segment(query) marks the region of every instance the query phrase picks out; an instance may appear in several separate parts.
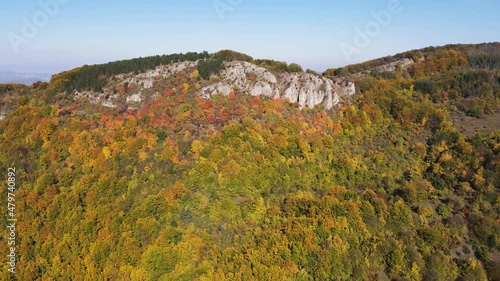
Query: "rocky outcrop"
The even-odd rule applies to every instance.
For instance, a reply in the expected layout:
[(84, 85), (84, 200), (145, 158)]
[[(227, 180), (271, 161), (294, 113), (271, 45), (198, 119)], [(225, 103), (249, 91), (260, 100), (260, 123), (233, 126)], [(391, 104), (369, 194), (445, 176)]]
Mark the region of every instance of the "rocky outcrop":
[(405, 70), (412, 66), (415, 62), (413, 59), (408, 58), (405, 58), (389, 63), (378, 66), (371, 69), (351, 74), (349, 75), (355, 77), (359, 77), (368, 75), (371, 71), (386, 72), (392, 72), (398, 70)]
[(308, 73), (286, 73), (274, 74), (262, 67), (246, 62), (226, 62), (223, 70), (220, 75), (220, 81), (200, 89), (200, 94), (205, 98), (209, 98), (213, 95), (218, 94), (226, 95), (235, 90), (242, 91), (255, 96), (264, 96), (276, 98), (284, 98), (290, 101), (299, 103), (301, 107), (314, 107), (321, 104), (325, 109), (329, 110), (340, 102), (340, 97), (353, 95), (355, 91), (354, 83), (343, 80), (333, 80)]
[[(122, 74), (114, 76), (101, 93), (97, 93), (92, 91), (77, 91), (73, 94), (75, 100), (87, 99), (90, 103), (99, 104), (103, 106), (112, 108), (117, 107), (118, 100), (120, 99), (119, 95), (115, 93), (113, 89), (125, 85), (129, 86), (134, 85), (139, 86), (139, 88), (146, 90), (151, 89), (154, 85), (156, 79), (163, 79), (168, 78), (183, 71), (190, 69), (195, 69), (197, 64), (196, 62), (188, 61), (183, 62), (173, 63), (169, 65), (163, 65), (159, 66), (153, 70), (149, 70), (145, 72), (137, 74)], [(145, 98), (141, 91), (138, 93), (131, 93), (125, 97), (125, 102), (130, 105), (131, 104), (143, 102)]]
[(174, 63), (167, 65), (162, 65), (157, 67), (153, 70), (149, 70), (143, 73), (141, 73), (132, 76), (128, 75), (119, 75), (115, 77), (122, 82), (120, 84), (132, 84), (141, 85), (145, 89), (149, 89), (153, 87), (154, 82), (156, 78), (167, 78), (178, 73), (187, 70), (185, 69), (196, 68), (197, 62), (189, 61)]
[[(248, 62), (232, 61), (225, 62), (222, 72), (212, 78), (213, 83), (205, 86), (197, 91), (198, 95), (208, 99), (217, 94), (227, 95), (233, 91), (243, 92), (255, 96), (264, 96), (274, 98), (284, 98), (303, 107), (311, 108), (320, 105), (328, 110), (339, 104), (342, 96), (352, 96), (355, 92), (355, 87), (353, 83), (346, 80), (333, 80), (317, 75), (309, 73), (273, 73), (267, 69)], [(181, 72), (190, 73), (196, 69), (197, 63), (188, 61), (159, 66), (156, 69), (137, 74), (124, 74), (115, 76), (111, 78), (108, 86), (100, 94), (89, 91), (75, 92), (75, 99), (85, 98), (92, 103), (99, 104), (108, 107), (116, 107), (119, 99), (116, 89), (123, 86), (128, 87), (133, 86), (139, 92), (130, 93), (125, 97), (120, 97), (130, 106), (144, 101), (157, 81), (171, 77)]]
[(139, 103), (142, 102), (142, 98), (141, 93), (136, 93), (138, 94), (134, 94), (127, 97), (126, 100), (127, 104), (129, 102), (135, 102)]
[(398, 69), (398, 68), (403, 70), (409, 68), (412, 64), (413, 66), (414, 62), (412, 59), (408, 58), (404, 58), (404, 59), (399, 60), (391, 63), (380, 66), (376, 68), (379, 71), (394, 71)]

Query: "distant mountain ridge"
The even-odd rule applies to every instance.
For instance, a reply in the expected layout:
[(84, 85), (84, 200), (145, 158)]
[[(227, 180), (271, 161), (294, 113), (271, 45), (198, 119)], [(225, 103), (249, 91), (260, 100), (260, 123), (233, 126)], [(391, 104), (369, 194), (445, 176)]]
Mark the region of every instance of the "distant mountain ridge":
[(364, 74), (368, 74), (372, 71), (379, 72), (387, 72), (407, 69), (414, 62), (425, 60), (428, 56), (441, 51), (457, 51), (467, 58), (470, 68), (481, 69), (490, 69), (488, 70), (500, 69), (500, 42), (489, 42), (491, 43), (471, 44), (450, 44), (442, 46), (432, 46), (420, 49), (412, 50), (359, 63), (336, 68), (329, 68), (322, 74), (325, 76), (350, 76), (348, 75), (358, 76)]
[(16, 83), (29, 85), (35, 82), (39, 81), (46, 82), (50, 81), (51, 75), (52, 74), (40, 73), (21, 73), (10, 71), (0, 71), (0, 83)]

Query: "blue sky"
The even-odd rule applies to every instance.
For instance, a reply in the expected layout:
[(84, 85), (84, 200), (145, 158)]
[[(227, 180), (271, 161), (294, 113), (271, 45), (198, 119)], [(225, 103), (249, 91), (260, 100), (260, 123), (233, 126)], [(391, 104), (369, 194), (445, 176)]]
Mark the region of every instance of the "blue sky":
[(330, 67), (336, 67), (422, 47), (442, 45), (452, 43), (476, 43), (500, 41), (500, 22), (497, 18), (500, 11), (500, 1), (496, 0), (364, 0), (327, 0), (321, 1), (277, 0), (213, 0), (171, 1), (145, 0), (141, 1), (123, 0), (98, 1), (94, 0), (20, 0), (16, 1), (3, 1), (0, 5), (0, 69), (21, 72), (54, 73), (80, 66), (142, 56), (204, 50), (211, 52), (223, 49), (231, 49), (246, 53), (256, 58), (268, 58), (299, 63), (305, 68), (322, 71)]

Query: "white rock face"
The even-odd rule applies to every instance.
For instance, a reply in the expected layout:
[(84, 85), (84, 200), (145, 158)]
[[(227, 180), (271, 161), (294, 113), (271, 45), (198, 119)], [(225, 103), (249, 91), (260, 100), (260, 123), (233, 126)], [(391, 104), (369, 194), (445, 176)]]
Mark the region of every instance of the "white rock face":
[(228, 95), (232, 91), (236, 89), (245, 92), (254, 96), (264, 96), (277, 98), (281, 97), (287, 99), (291, 102), (295, 102), (299, 103), (301, 107), (307, 106), (311, 108), (321, 104), (328, 110), (338, 104), (341, 96), (349, 96), (355, 94), (355, 87), (353, 83), (339, 80), (335, 81), (322, 77), (307, 73), (285, 73), (281, 74), (277, 77), (265, 68), (246, 62), (224, 62), (224, 69), (219, 76), (223, 78), (220, 82), (201, 88), (199, 93), (203, 98), (208, 98), (216, 94)]
[[(198, 90), (197, 94), (207, 99), (216, 94), (228, 95), (231, 91), (239, 91), (255, 96), (261, 96), (287, 99), (293, 103), (298, 103), (301, 108), (306, 106), (310, 108), (320, 105), (328, 110), (339, 104), (342, 96), (352, 96), (355, 92), (354, 83), (343, 80), (333, 80), (309, 73), (285, 73), (275, 74), (263, 67), (258, 66), (248, 62), (233, 61), (231, 62), (224, 62), (224, 66), (216, 82)], [(140, 103), (152, 97), (157, 97), (158, 93), (150, 93), (155, 81), (168, 78), (180, 72), (185, 72), (189, 75), (197, 66), (197, 62), (181, 62), (168, 65), (162, 65), (154, 69), (136, 75), (130, 74), (122, 74), (113, 77), (108, 87), (104, 87), (101, 93), (85, 91), (75, 93), (75, 101), (84, 98), (95, 104), (100, 104), (107, 107), (115, 107), (122, 102), (131, 103)], [(136, 84), (140, 92), (131, 93), (125, 98), (116, 93), (117, 86)]]
[(102, 106), (112, 108), (114, 108), (118, 106), (114, 103), (110, 101), (104, 101), (103, 103), (102, 101)]
[(400, 60), (384, 65), (383, 65), (377, 68), (380, 71), (395, 71), (397, 67), (401, 68), (402, 69), (406, 69), (415, 63), (414, 62), (412, 59), (408, 58), (405, 58)]
[(378, 66), (372, 69), (359, 72), (351, 74), (350, 76), (357, 77), (365, 76), (365, 75), (369, 74), (371, 70), (374, 70), (382, 72), (389, 71), (394, 71), (398, 68), (402, 69), (403, 70), (407, 69), (415, 63), (415, 61), (409, 58), (403, 58), (405, 59), (398, 60), (394, 62)]
[(117, 94), (113, 95), (109, 95), (105, 99), (106, 94), (102, 93), (96, 93), (92, 91), (84, 91), (80, 92), (76, 91), (75, 94), (74, 100), (80, 100), (84, 98), (88, 100), (90, 103), (95, 104), (100, 104), (103, 106), (112, 108), (117, 107), (116, 103), (112, 101), (114, 101), (118, 99), (118, 95)]
[(227, 95), (234, 89), (226, 82), (220, 82), (215, 84), (207, 86), (201, 89), (200, 88), (200, 93), (203, 98), (208, 99), (213, 95), (220, 93)]
[(186, 61), (184, 62), (175, 63), (167, 65), (163, 65), (156, 67), (156, 69), (147, 71), (127, 78), (125, 78), (125, 75), (119, 75), (115, 77), (121, 80), (121, 84), (126, 84), (124, 83), (140, 85), (145, 89), (149, 89), (153, 87), (154, 81), (156, 77), (163, 78), (167, 78), (178, 73), (197, 66), (197, 61)]
[[(145, 90), (152, 88), (156, 79), (167, 78), (180, 72), (196, 68), (198, 62), (187, 61), (183, 62), (175, 63), (168, 65), (162, 65), (157, 67), (153, 70), (149, 70), (143, 73), (140, 73), (136, 75), (128, 74), (122, 74), (114, 76), (112, 80), (113, 86), (104, 87), (103, 92), (99, 93), (91, 91), (77, 91), (76, 90), (74, 100), (80, 100), (85, 97), (90, 103), (96, 104), (100, 104), (103, 106), (112, 108), (117, 107), (117, 102), (119, 99), (119, 95), (114, 94), (113, 88), (127, 84), (128, 85), (134, 84)], [(125, 99), (127, 103), (132, 102), (140, 103), (145, 101), (140, 89), (140, 92), (129, 96)], [(158, 97), (159, 93), (155, 93), (152, 98)]]
[(136, 94), (129, 96), (126, 98), (126, 102), (136, 102), (140, 103), (142, 100), (141, 94), (139, 93), (137, 94)]
[(75, 94), (75, 100), (80, 100), (84, 98), (88, 100), (90, 103), (97, 104), (101, 102), (103, 97), (99, 94), (91, 91), (80, 91), (82, 92), (76, 91)]
[(253, 96), (262, 96), (273, 97), (275, 94), (272, 87), (271, 88), (271, 84), (262, 81), (258, 81), (250, 90), (250, 94)]

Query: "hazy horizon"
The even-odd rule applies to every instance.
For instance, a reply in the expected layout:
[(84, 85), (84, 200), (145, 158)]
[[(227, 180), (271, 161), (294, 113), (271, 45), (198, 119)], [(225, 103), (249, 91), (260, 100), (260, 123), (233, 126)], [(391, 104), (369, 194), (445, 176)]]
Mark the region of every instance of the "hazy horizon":
[(138, 57), (195, 51), (215, 52), (222, 49), (230, 49), (245, 53), (255, 58), (266, 58), (298, 63), (303, 67), (318, 71), (364, 61), (423, 47), (460, 43), (469, 44), (500, 41), (500, 24), (496, 19), (500, 4), (495, 1), (487, 0), (479, 2), (468, 0), (456, 1), (451, 5), (445, 1), (430, 1), (394, 0), (370, 2), (335, 3), (324, 1), (306, 2), (281, 0), (270, 3), (265, 1), (231, 0), (197, 1), (198, 4), (156, 0), (147, 2), (111, 0), (105, 3), (64, 0), (41, 0), (10, 3), (4, 3), (0, 15), (0, 31), (3, 35), (0, 41), (0, 70), (27, 73), (56, 73), (86, 64), (94, 64)]

